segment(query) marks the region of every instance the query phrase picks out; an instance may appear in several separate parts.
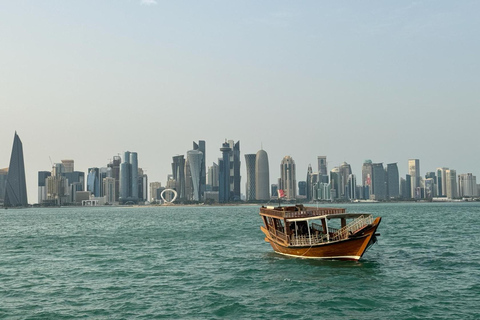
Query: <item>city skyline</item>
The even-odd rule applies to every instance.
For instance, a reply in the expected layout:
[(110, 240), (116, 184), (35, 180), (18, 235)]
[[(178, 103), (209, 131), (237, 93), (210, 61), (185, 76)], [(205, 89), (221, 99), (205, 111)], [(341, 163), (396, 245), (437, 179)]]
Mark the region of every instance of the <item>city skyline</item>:
[[(139, 162), (151, 181), (165, 181), (170, 171), (172, 155), (183, 154), (191, 148), (191, 141), (207, 140), (206, 166), (217, 161), (219, 144), (226, 138), (242, 141), (242, 154), (253, 153), (262, 148), (268, 151), (271, 183), (279, 176), (278, 163), (288, 154), (296, 161), (297, 181), (303, 180), (309, 163), (316, 170), (318, 156), (327, 156), (329, 169), (348, 161), (358, 179), (364, 159), (386, 164), (397, 162), (401, 177), (408, 171), (407, 159), (420, 159), (422, 175), (439, 167), (453, 168), (458, 173), (480, 174), (480, 151), (472, 145), (480, 116), (478, 89), (480, 82), (478, 59), (480, 40), (476, 35), (480, 23), (476, 16), (480, 3), (465, 1), (426, 1), (383, 3), (292, 2), (282, 1), (263, 3), (248, 1), (242, 3), (190, 2), (188, 6), (173, 2), (151, 1), (149, 6), (139, 1), (102, 2), (86, 1), (72, 3), (25, 1), (3, 1), (0, 5), (0, 20), (2, 47), (0, 54), (0, 107), (4, 121), (0, 130), (0, 169), (9, 166), (11, 134), (16, 131), (22, 137), (29, 202), (36, 202), (37, 173), (51, 168), (51, 163), (74, 158), (77, 170), (85, 172), (92, 167), (101, 167), (126, 150), (135, 150), (140, 155)], [(243, 163), (241, 187), (244, 194), (246, 172)]]
[[(385, 189), (378, 199), (380, 200), (385, 199), (388, 192), (388, 182), (387, 178), (388, 174), (388, 167), (395, 166), (394, 169), (399, 178), (404, 178), (408, 174), (411, 180), (412, 166), (411, 162), (418, 166), (422, 163), (421, 167), (423, 168), (423, 162), (419, 159), (410, 159), (406, 160), (405, 171), (403, 172), (398, 168), (402, 166), (396, 161), (392, 163), (378, 162), (373, 163), (369, 158), (363, 161), (361, 170), (357, 171), (350, 168), (353, 166), (345, 161), (336, 165), (330, 165), (331, 161), (328, 161), (329, 157), (325, 156), (317, 156), (316, 159), (323, 158), (322, 162), (327, 164), (321, 168), (317, 167), (322, 171), (327, 169), (327, 176), (330, 177), (333, 171), (338, 177), (338, 182), (335, 178), (332, 188), (339, 192), (340, 198), (344, 198), (344, 192), (353, 192), (345, 189), (345, 185), (352, 183), (350, 181), (349, 175), (353, 174), (355, 177), (357, 186), (362, 186), (363, 182), (366, 178), (363, 167), (367, 164), (373, 165), (372, 170), (375, 170), (375, 166), (381, 165), (382, 178), (378, 178), (378, 173), (376, 178), (381, 180), (378, 181), (385, 181), (385, 186), (381, 186)], [(77, 175), (82, 174), (81, 180), (84, 184), (85, 190), (90, 190), (95, 196), (99, 196), (88, 184), (89, 179), (87, 179), (89, 174), (91, 175), (93, 171), (91, 170), (95, 170), (95, 175), (106, 177), (106, 170), (113, 166), (113, 161), (109, 158), (110, 163), (105, 163), (96, 167), (88, 167), (85, 171), (77, 170), (75, 159), (62, 159), (54, 162), (51, 173), (45, 168), (36, 173), (39, 179), (41, 174), (46, 177), (52, 173), (53, 174), (57, 171), (62, 170), (62, 174), (75, 182), (80, 179)], [(457, 185), (460, 178), (464, 179), (468, 176), (477, 176), (472, 170), (463, 172), (454, 168), (442, 167), (438, 167), (436, 168), (428, 168), (423, 171), (418, 172), (420, 181), (423, 181), (428, 178), (425, 176), (429, 173), (434, 173), (437, 177), (441, 168), (442, 170), (440, 177), (445, 176), (445, 179), (441, 179), (441, 190), (449, 190), (449, 192), (443, 192), (437, 196), (445, 196), (452, 197), (452, 191), (455, 198), (459, 190)], [(198, 149), (186, 150), (183, 155), (175, 155), (171, 157), (174, 162), (169, 165), (170, 172), (168, 172), (164, 180), (148, 178), (148, 182), (160, 182), (163, 188), (167, 186), (169, 177), (174, 177), (173, 172), (179, 167), (181, 168), (188, 164), (187, 157), (189, 153), (199, 154), (200, 157), (196, 165), (201, 167), (201, 161), (203, 161), (203, 153), (198, 151)], [(240, 161), (240, 179), (243, 179), (241, 184), (241, 195), (245, 197), (247, 196), (248, 171), (247, 167), (248, 163)], [(298, 183), (306, 181), (306, 175), (312, 166), (310, 162), (306, 169), (299, 171), (298, 166), (295, 170), (296, 172), (295, 176), (296, 186), (295, 192), (298, 196), (299, 188)], [(136, 158), (138, 153), (134, 152), (124, 151), (124, 155), (111, 157), (118, 162), (120, 158), (122, 162), (124, 162), (123, 158), (127, 153), (130, 160), (132, 159), (130, 154), (134, 154), (134, 160), (133, 161), (142, 172), (145, 170), (139, 168)], [(275, 173), (269, 175), (270, 186), (273, 184), (278, 184), (279, 180), (281, 177), (281, 170), (278, 170), (278, 176), (275, 176)], [(37, 178), (34, 182), (36, 191), (31, 194), (27, 191), (29, 199), (35, 199), (32, 195), (38, 194), (39, 196), (37, 200), (40, 199), (39, 181)], [(224, 142), (231, 152), (234, 146), (239, 147), (240, 140), (235, 143), (232, 139), (227, 142)], [(260, 148), (257, 153), (263, 152), (267, 161), (267, 167), (272, 165), (272, 164), (267, 152)], [(453, 179), (448, 175), (452, 170), (455, 180), (448, 183), (454, 184), (454, 187), (448, 187), (447, 180)], [(183, 199), (181, 196), (184, 192), (181, 185), (177, 185), (176, 187), (179, 194), (179, 199)], [(237, 149), (237, 151), (241, 159), (245, 156), (251, 156), (252, 154), (245, 153)], [(96, 183), (97, 187), (95, 188), (104, 188), (104, 187), (100, 178)], [(209, 149), (205, 146), (209, 145), (208, 141), (200, 140), (204, 149)], [(412, 194), (412, 198), (416, 197), (412, 192), (413, 183), (410, 179), (409, 183), (410, 187), (409, 189)], [(222, 159), (222, 152), (218, 151), (216, 163)], [(199, 173), (201, 172), (199, 167), (196, 174), (197, 183), (199, 183), (200, 179)], [(176, 159), (181, 159), (183, 159), (179, 166), (175, 164)], [(284, 156), (282, 160), (277, 164), (280, 164), (287, 158), (291, 159), (291, 156)], [(215, 162), (210, 163), (207, 159), (207, 168), (214, 164)], [(194, 187), (192, 184), (190, 192), (193, 196)], [(229, 153), (229, 158), (233, 160), (233, 153)], [(37, 203), (35, 200), (31, 200), (30, 204)], [(230, 189), (231, 197), (233, 196), (233, 189)], [(196, 196), (201, 200), (201, 193)], [(58, 169), (58, 165), (62, 165), (62, 169)], [(200, 190), (200, 184), (197, 188), (198, 193)], [(230, 188), (233, 188), (233, 183), (230, 183)], [(366, 189), (371, 194), (372, 189)], [(369, 183), (374, 184), (374, 179)], [(75, 164), (75, 172), (72, 171)], [(189, 172), (191, 167), (189, 164), (188, 168)], [(137, 187), (132, 184), (133, 189)], [(471, 190), (466, 192), (467, 194), (472, 191)], [(374, 176), (373, 171), (370, 175)], [(344, 167), (349, 169), (345, 171)], [(152, 196), (149, 194), (148, 199)], [(104, 175), (100, 175), (102, 171)], [(183, 176), (187, 173), (183, 172)], [(434, 187), (438, 190), (438, 186)], [(137, 189), (134, 193), (138, 193)], [(317, 174), (317, 171), (312, 172)], [(27, 185), (29, 184), (27, 179)], [(191, 178), (190, 171), (189, 174)]]

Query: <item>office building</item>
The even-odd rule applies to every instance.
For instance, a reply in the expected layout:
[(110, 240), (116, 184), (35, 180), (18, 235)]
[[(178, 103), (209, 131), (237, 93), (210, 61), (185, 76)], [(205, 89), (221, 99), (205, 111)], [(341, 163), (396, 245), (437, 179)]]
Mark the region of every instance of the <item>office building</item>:
[(385, 171), (383, 165), (383, 163), (373, 163), (372, 166), (373, 173), (372, 190), (373, 199), (376, 200), (385, 200), (386, 198), (386, 186)]
[(306, 181), (299, 181), (298, 184), (298, 195), (306, 198), (306, 193), (307, 185)]
[(114, 156), (113, 158), (107, 166), (110, 170), (109, 171), (109, 177), (111, 177), (115, 179), (115, 201), (117, 202), (119, 201), (120, 181), (120, 173), (121, 157), (119, 156)]
[(15, 131), (14, 139), (8, 172), (6, 181), (4, 203), (4, 207), (9, 207), (28, 206), (25, 172), (22, 142)]
[(224, 203), (228, 202), (233, 198), (230, 194), (230, 170), (230, 154), (232, 150), (228, 142), (224, 142), (220, 150), (222, 153), (222, 157), (219, 161), (219, 202)]
[(267, 152), (262, 149), (258, 151), (256, 155), (255, 166), (255, 196), (256, 200), (270, 200), (270, 192), (269, 188), (270, 184), (269, 177), (269, 165), (268, 156)]
[(157, 192), (157, 190), (158, 190), (162, 187), (160, 182), (151, 182), (150, 185), (150, 202), (156, 202), (160, 200), (160, 196)]
[(446, 197), (446, 172), (448, 168), (443, 167), (441, 168), (437, 168), (436, 171), (436, 196), (439, 197)]
[(101, 190), (100, 183), (101, 185), (100, 169), (96, 167), (94, 167), (88, 169), (87, 182), (87, 191), (90, 191), (93, 196), (96, 197), (100, 197), (101, 195)]
[(64, 173), (69, 173), (74, 172), (74, 160), (68, 159), (70, 160), (61, 160), (61, 162), (63, 166)]
[(411, 178), (411, 198), (416, 199), (420, 198), (419, 197), (418, 190), (416, 189), (420, 187), (420, 166), (419, 159), (409, 159), (408, 162), (409, 174)]
[(458, 189), (459, 193), (458, 196), (463, 198), (464, 197), (474, 197), (478, 196), (477, 191), (476, 178), (472, 173), (468, 173), (466, 174), (459, 174), (458, 177)]
[(245, 161), (247, 174), (246, 189), (246, 200), (249, 201), (256, 200), (256, 173), (255, 168), (256, 170), (256, 154), (245, 154)]
[(121, 204), (132, 203), (138, 203), (138, 157), (136, 152), (125, 151), (123, 161), (120, 165), (120, 178), (119, 185), (120, 183), (119, 201)]
[(232, 140), (229, 140), (228, 142), (231, 149), (230, 156), (231, 169), (230, 170), (230, 191), (232, 195), (232, 200), (237, 201), (241, 200), (241, 180), (240, 169), (241, 165), (240, 158), (240, 143), (238, 140), (236, 143)]
[(446, 173), (445, 180), (446, 178), (446, 197), (449, 199), (454, 199), (458, 197), (457, 191), (456, 170), (451, 169), (447, 169), (445, 173)]
[(219, 190), (219, 166), (215, 163), (213, 163), (212, 166), (209, 167), (208, 174), (208, 187), (209, 191), (214, 191), (218, 192)]
[(3, 168), (5, 169), (0, 169), (0, 204), (4, 205), (3, 204), (5, 194), (5, 190), (8, 173), (8, 168)]
[(307, 183), (306, 189), (307, 187), (306, 194), (306, 199), (307, 201), (311, 201), (312, 199), (313, 188), (312, 177), (313, 173), (311, 164), (309, 164), (307, 170), (306, 185)]
[(370, 199), (373, 193), (372, 183), (373, 179), (373, 168), (372, 161), (368, 159), (369, 160), (365, 160), (362, 166), (362, 184), (364, 193), (363, 196), (364, 199)]
[(400, 197), (399, 180), (399, 175), (397, 163), (389, 163), (386, 167), (386, 188), (387, 198), (390, 199), (396, 199)]
[(202, 197), (201, 192), (201, 181), (203, 154), (200, 150), (191, 150), (187, 152), (187, 159), (189, 166), (189, 171), (191, 178), (190, 180), (192, 184), (192, 195), (193, 193), (192, 201), (200, 201)]
[(172, 168), (172, 178), (175, 182), (173, 187), (177, 192), (178, 202), (182, 202), (186, 200), (186, 190), (185, 181), (186, 183), (185, 174), (185, 167), (186, 163), (185, 162), (184, 155), (178, 155), (173, 157)]
[(350, 164), (344, 162), (340, 165), (339, 170), (339, 177), (340, 181), (339, 190), (338, 198), (342, 199), (346, 199), (348, 198), (347, 194), (346, 189), (348, 183), (348, 179), (352, 172)]
[(203, 200), (204, 198), (204, 193), (206, 190), (206, 145), (205, 141), (201, 140), (200, 139), (198, 143), (194, 142), (193, 143), (193, 150), (197, 150), (201, 152), (202, 152), (201, 166), (200, 179), (200, 199)]
[(285, 156), (282, 161), (280, 167), (280, 171), (281, 173), (279, 189), (284, 191), (287, 200), (292, 200), (296, 199), (296, 172), (295, 163), (291, 156)]
[(328, 175), (327, 164), (326, 156), (319, 156), (317, 157), (318, 163), (318, 173), (321, 175)]
[(116, 200), (115, 199), (115, 179), (112, 177), (107, 177), (103, 178), (103, 188), (105, 200), (107, 204), (114, 204)]

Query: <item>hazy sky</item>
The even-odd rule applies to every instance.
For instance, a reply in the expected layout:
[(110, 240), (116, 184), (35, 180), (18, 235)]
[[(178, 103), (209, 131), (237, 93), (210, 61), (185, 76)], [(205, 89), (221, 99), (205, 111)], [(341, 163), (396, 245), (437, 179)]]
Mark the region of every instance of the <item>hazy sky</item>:
[(240, 140), (242, 157), (242, 189), (246, 181), (244, 154), (257, 152), (262, 144), (269, 156), (271, 184), (278, 178), (280, 162), (285, 155), (291, 155), (297, 166), (297, 180), (304, 180), (309, 162), (316, 171), (317, 155), (327, 155), (329, 170), (346, 160), (356, 174), (360, 175), (364, 159), (382, 163), (398, 162), (401, 177), (406, 175), (408, 158), (420, 158), (421, 175), (440, 166), (452, 167), (459, 173), (471, 172), (480, 177), (480, 153), (478, 145), (480, 106), (480, 1), (142, 1), (138, 0), (122, 1), (29, 1), (0, 1), (0, 168), (8, 166), (15, 129), (23, 142), (29, 202), (37, 202), (37, 171), (51, 169), (50, 160), (74, 159), (76, 170), (105, 166), (113, 156), (128, 150), (138, 152), (139, 166), (145, 168), (150, 182), (159, 181), (163, 184), (171, 170), (172, 156), (192, 149), (192, 141), (206, 140), (208, 166), (222, 155), (219, 150), (224, 139)]

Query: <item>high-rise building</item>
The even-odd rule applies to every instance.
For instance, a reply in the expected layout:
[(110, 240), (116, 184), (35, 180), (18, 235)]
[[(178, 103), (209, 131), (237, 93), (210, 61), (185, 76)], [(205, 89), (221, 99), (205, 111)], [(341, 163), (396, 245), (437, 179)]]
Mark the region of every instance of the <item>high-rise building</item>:
[(193, 142), (193, 149), (202, 152), (201, 168), (200, 177), (200, 199), (203, 200), (204, 198), (204, 193), (206, 190), (206, 144), (204, 140), (199, 140), (198, 144), (195, 142)]
[(175, 182), (175, 186), (174, 188), (177, 192), (179, 202), (185, 201), (186, 199), (185, 178), (185, 162), (184, 155), (179, 155), (171, 157), (173, 158), (172, 167), (172, 177)]
[(193, 190), (193, 201), (201, 201), (201, 179), (202, 169), (203, 153), (198, 150), (191, 150), (187, 152), (187, 162), (188, 160)]
[(477, 191), (476, 178), (472, 173), (469, 173), (465, 174), (459, 174), (458, 177), (458, 189), (459, 193), (458, 196), (461, 197), (474, 197), (478, 196)]
[(46, 181), (49, 176), (51, 176), (51, 172), (49, 171), (39, 171), (38, 174), (38, 203), (41, 204), (46, 200), (47, 200), (47, 194)]
[(419, 159), (409, 159), (408, 161), (409, 173), (410, 177), (411, 175), (411, 198), (416, 199), (418, 199), (418, 194), (417, 190), (420, 186), (420, 166)]
[(270, 200), (270, 192), (269, 188), (270, 184), (269, 177), (269, 167), (268, 154), (263, 149), (258, 151), (256, 155), (255, 168), (255, 196), (256, 200)]
[(385, 200), (386, 198), (386, 186), (385, 171), (383, 165), (383, 163), (374, 163), (372, 164), (373, 174), (372, 191), (374, 199), (377, 200)]
[(101, 192), (100, 185), (101, 184), (100, 169), (95, 167), (94, 168), (90, 168), (88, 169), (87, 182), (87, 191), (90, 191), (93, 196), (95, 197), (99, 197), (101, 196)]
[(27, 206), (28, 204), (26, 184), (23, 152), (23, 148), (22, 143), (19, 137), (15, 131), (14, 139), (6, 183), (5, 189), (4, 206), (6, 207), (10, 207)]
[(107, 177), (103, 178), (103, 187), (104, 195), (106, 199), (106, 203), (111, 204), (115, 203), (115, 179), (112, 177)]
[(220, 149), (222, 153), (222, 157), (219, 161), (219, 202), (224, 203), (228, 202), (232, 199), (230, 193), (230, 163), (230, 154), (232, 150), (229, 143), (225, 142)]
[(272, 197), (278, 197), (278, 184), (271, 184), (271, 193)]
[(209, 191), (218, 191), (219, 189), (219, 166), (215, 163), (213, 163), (212, 166), (209, 167), (208, 174), (208, 181)]
[(387, 198), (390, 199), (395, 199), (399, 198), (400, 194), (399, 183), (399, 175), (397, 163), (391, 163), (386, 165), (386, 186)]
[(159, 201), (160, 199), (159, 195), (157, 191), (158, 190), (162, 187), (160, 182), (151, 182), (150, 185), (150, 201), (153, 202)]
[(69, 173), (74, 172), (74, 160), (68, 159), (70, 160), (61, 160), (63, 167), (64, 173)]
[(119, 200), (121, 204), (130, 203), (138, 203), (138, 162), (137, 153), (133, 152), (125, 151), (123, 161), (120, 165), (120, 179), (119, 183), (120, 185)]
[(306, 181), (299, 181), (298, 184), (298, 195), (300, 196), (304, 196), (306, 199), (306, 189), (307, 185)]
[(332, 200), (338, 199), (340, 198), (341, 190), (341, 182), (340, 171), (338, 167), (334, 167), (330, 172), (330, 189), (331, 187), (330, 195)]
[(448, 168), (443, 167), (441, 168), (437, 168), (436, 171), (436, 193), (437, 197), (446, 197), (446, 170), (448, 170)]
[(451, 169), (447, 169), (446, 172), (446, 195), (448, 199), (453, 199), (457, 198), (457, 189), (456, 174), (456, 170)]
[(306, 197), (307, 201), (311, 201), (312, 199), (312, 193), (313, 189), (312, 176), (313, 175), (312, 168), (311, 164), (309, 164), (307, 170), (306, 184), (307, 183), (306, 189), (307, 187), (306, 193)]
[(285, 195), (287, 199), (292, 200), (296, 199), (296, 174), (295, 163), (293, 159), (289, 156), (285, 156), (281, 163), (280, 169), (281, 175), (279, 189), (284, 190)]
[(5, 169), (0, 169), (0, 204), (3, 204), (5, 194), (5, 190), (8, 173), (8, 168), (3, 168)]
[(119, 156), (114, 156), (112, 160), (107, 166), (107, 167), (111, 169), (109, 172), (109, 176), (115, 179), (115, 201), (117, 202), (119, 201), (120, 183), (120, 171), (121, 157)]
[(369, 160), (365, 160), (362, 166), (362, 184), (364, 192), (363, 198), (366, 199), (370, 199), (370, 198), (373, 193), (372, 180), (373, 182), (373, 168), (372, 161), (368, 159)]
[(328, 175), (327, 167), (327, 163), (326, 156), (319, 156), (317, 157), (318, 163), (318, 171), (320, 175)]
[(347, 187), (347, 199), (352, 200), (358, 199), (357, 198), (356, 177), (354, 174), (353, 174), (350, 174), (348, 178)]
[(246, 200), (249, 201), (256, 200), (256, 170), (255, 172), (256, 166), (256, 154), (245, 154), (245, 159), (247, 175), (246, 190)]
[(350, 164), (344, 162), (340, 165), (339, 170), (339, 174), (340, 182), (339, 189), (340, 195), (339, 193), (339, 198), (344, 199), (348, 198), (347, 194), (346, 189), (348, 183), (348, 179), (352, 172)]
[(137, 180), (138, 192), (138, 200), (143, 203), (147, 201), (148, 201), (148, 178), (147, 174), (145, 174), (142, 168), (138, 168), (138, 176)]
[(237, 201), (241, 200), (241, 179), (240, 170), (241, 166), (240, 157), (240, 143), (238, 140), (236, 143), (232, 140), (229, 140), (228, 142), (231, 149), (230, 156), (230, 161), (231, 165), (230, 172), (230, 191), (232, 195), (232, 200)]

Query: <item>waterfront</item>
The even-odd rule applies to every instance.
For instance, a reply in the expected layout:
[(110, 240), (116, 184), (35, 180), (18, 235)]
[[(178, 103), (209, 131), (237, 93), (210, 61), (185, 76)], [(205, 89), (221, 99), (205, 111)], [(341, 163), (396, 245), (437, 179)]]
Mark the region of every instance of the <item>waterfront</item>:
[(93, 318), (98, 319), (219, 318), (270, 319), (274, 318), (391, 319), (476, 319), (479, 313), (480, 265), (478, 226), (480, 203), (376, 203), (343, 205), (350, 212), (368, 212), (384, 217), (378, 231), (381, 235), (378, 243), (371, 248), (360, 262), (317, 261), (288, 258), (275, 254), (263, 238), (260, 228), (261, 220), (256, 206), (220, 207), (166, 207), (50, 208), (3, 210), (0, 214), (0, 319), (56, 319)]

